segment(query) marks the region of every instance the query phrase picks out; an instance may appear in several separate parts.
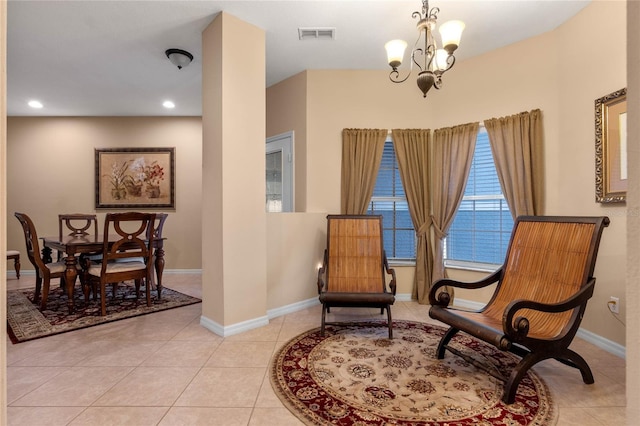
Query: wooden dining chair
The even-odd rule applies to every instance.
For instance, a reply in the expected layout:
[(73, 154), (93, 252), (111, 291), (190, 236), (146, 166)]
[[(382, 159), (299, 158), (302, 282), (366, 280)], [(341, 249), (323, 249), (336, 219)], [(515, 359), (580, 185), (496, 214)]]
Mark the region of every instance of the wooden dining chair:
[[(155, 213), (156, 217), (153, 229), (153, 239), (156, 240), (163, 238), (162, 236), (163, 228), (165, 222), (168, 216), (168, 213)], [(151, 288), (154, 289), (156, 288), (156, 274), (152, 273), (150, 278), (151, 284)], [(157, 258), (157, 254), (154, 249), (152, 256), (151, 261), (154, 266)], [(149, 233), (152, 229), (148, 227), (147, 234), (147, 238), (149, 238)], [(131, 261), (131, 259), (125, 259), (123, 260), (115, 260), (118, 261)], [(136, 258), (135, 260), (139, 261), (143, 261), (143, 258)], [(163, 256), (161, 261), (164, 263)]]
[(76, 213), (74, 214), (62, 214), (58, 215), (59, 221), (59, 235), (61, 239), (65, 235), (82, 236), (91, 234), (90, 233), (92, 227), (92, 231), (97, 238), (98, 234), (97, 215), (93, 214), (82, 214)]
[(33, 303), (37, 304), (42, 290), (42, 298), (40, 302), (40, 310), (45, 310), (49, 293), (51, 278), (61, 278), (61, 283), (64, 283), (66, 266), (65, 262), (45, 263), (42, 258), (37, 234), (35, 226), (29, 216), (23, 213), (16, 212), (15, 215), (20, 222), (23, 228), (27, 253), (29, 259), (34, 267), (36, 275), (36, 285)]
[[(101, 315), (106, 315), (106, 284), (112, 284), (114, 297), (116, 293), (118, 283), (133, 279), (136, 289), (136, 300), (139, 296), (141, 283), (145, 282), (146, 298), (147, 306), (151, 306), (150, 291), (150, 279), (153, 269), (153, 264), (151, 260), (154, 235), (154, 224), (156, 215), (152, 213), (124, 212), (126, 213), (111, 213), (106, 215), (104, 226), (102, 258), (101, 263), (90, 265), (88, 270), (89, 278), (93, 286), (94, 295), (97, 291), (96, 286), (99, 286), (101, 302)], [(109, 241), (109, 235), (118, 235), (118, 239), (114, 241)]]
[(13, 260), (15, 273), (16, 273), (16, 278), (19, 279), (20, 277), (20, 270), (21, 266), (20, 259), (20, 252), (16, 250), (7, 250), (6, 252), (7, 260)]
[[(90, 235), (90, 231), (96, 238), (98, 235), (97, 215), (93, 214), (87, 214), (76, 213), (72, 214), (58, 214), (59, 236), (61, 240), (65, 236), (73, 236), (80, 237)], [(100, 256), (90, 254), (86, 256), (93, 260), (100, 260)], [(63, 253), (59, 252), (58, 255), (58, 261), (62, 261)]]

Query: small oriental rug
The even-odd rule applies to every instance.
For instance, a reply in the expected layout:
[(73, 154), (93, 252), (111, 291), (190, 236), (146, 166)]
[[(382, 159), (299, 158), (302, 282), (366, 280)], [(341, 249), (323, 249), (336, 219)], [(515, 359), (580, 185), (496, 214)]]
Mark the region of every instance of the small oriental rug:
[[(273, 358), (270, 369), (272, 386), (284, 405), (306, 425), (399, 425), (459, 426), (470, 425), (554, 425), (557, 421), (557, 409), (546, 384), (533, 372), (529, 371), (519, 386), (515, 404), (502, 404), (503, 383), (451, 353), (447, 353), (444, 360), (435, 360), (435, 351), (440, 338), (445, 332), (444, 328), (428, 324), (405, 321), (394, 321), (394, 339), (389, 340), (385, 323), (368, 322), (327, 325), (325, 337), (320, 336), (320, 328), (308, 331), (286, 343)], [(504, 374), (517, 363), (517, 358), (467, 335), (456, 335), (451, 344)]]
[(84, 304), (84, 297), (80, 289), (76, 288), (74, 299), (76, 308), (74, 314), (69, 315), (66, 295), (60, 287), (52, 285), (48, 298), (46, 311), (41, 312), (38, 307), (32, 303), (35, 289), (11, 290), (7, 292), (7, 331), (13, 343), (17, 343), (124, 319), (202, 302), (199, 298), (192, 297), (163, 286), (161, 301), (157, 299), (157, 293), (153, 290), (151, 294), (152, 303), (151, 307), (146, 307), (146, 299), (142, 289), (140, 299), (136, 301), (134, 285), (119, 284), (115, 298), (112, 297), (111, 286), (107, 289), (107, 316), (101, 316), (100, 300), (90, 299), (88, 304)]

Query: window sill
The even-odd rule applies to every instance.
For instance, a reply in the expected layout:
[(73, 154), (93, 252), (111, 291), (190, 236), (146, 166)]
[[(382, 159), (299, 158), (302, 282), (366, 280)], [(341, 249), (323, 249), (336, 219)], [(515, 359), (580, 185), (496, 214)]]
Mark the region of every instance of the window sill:
[(500, 268), (502, 265), (489, 264), (457, 261), (458, 262), (445, 261), (445, 269), (452, 269), (469, 271), (482, 272), (493, 272)]
[(409, 259), (405, 260), (397, 259), (389, 259), (388, 262), (390, 267), (415, 267), (415, 259)]
[[(465, 262), (445, 262), (445, 269), (452, 269), (469, 271), (480, 272), (487, 272), (491, 273), (495, 271), (503, 265), (488, 264)], [(390, 267), (415, 267), (415, 259), (402, 260), (390, 259), (388, 261)]]

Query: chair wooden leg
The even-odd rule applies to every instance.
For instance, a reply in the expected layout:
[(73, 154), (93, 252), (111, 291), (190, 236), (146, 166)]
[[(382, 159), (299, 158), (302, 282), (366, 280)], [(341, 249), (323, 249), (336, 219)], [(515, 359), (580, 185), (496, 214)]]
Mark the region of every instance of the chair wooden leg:
[(136, 300), (139, 299), (140, 293), (141, 280), (140, 279), (136, 279), (134, 280), (136, 296)]
[(42, 291), (42, 298), (40, 304), (40, 310), (43, 311), (47, 308), (46, 307), (50, 285), (50, 280), (48, 279), (44, 279), (44, 281)]
[(42, 277), (40, 275), (38, 270), (36, 270), (36, 282), (35, 286), (34, 301), (33, 299), (34, 304), (37, 304), (39, 300), (41, 292), (42, 281)]
[(104, 316), (106, 315), (106, 283), (100, 283), (100, 288), (101, 308), (101, 315)]
[(324, 304), (323, 305), (321, 323), (321, 336), (324, 337), (325, 331), (325, 325), (326, 313), (327, 313), (329, 308)]
[(389, 335), (389, 339), (391, 339), (393, 338), (392, 325), (392, 319), (390, 307), (391, 306), (387, 305), (386, 310), (387, 310), (388, 324)]
[(87, 305), (89, 301), (89, 297), (91, 289), (89, 281), (88, 282), (89, 278), (85, 276), (81, 281), (82, 289), (84, 297), (84, 301)]
[(146, 280), (145, 282), (146, 302), (148, 307), (152, 306), (151, 305), (151, 280)]
[(584, 384), (593, 384), (595, 380), (594, 379), (593, 374), (589, 366), (582, 356), (575, 352), (569, 349), (565, 349), (561, 357), (556, 357), (557, 360), (563, 363), (571, 366), (580, 370)]
[(453, 327), (450, 327), (442, 338), (439, 343), (436, 351), (436, 355), (437, 359), (443, 359), (445, 354), (446, 346), (459, 330)]
[(504, 385), (504, 392), (502, 400), (505, 404), (512, 404), (515, 400), (517, 389), (521, 380), (525, 374), (532, 366), (541, 361), (551, 357), (549, 356), (532, 352), (525, 356), (512, 371), (508, 379)]
[(16, 278), (20, 279), (20, 266), (21, 268), (20, 257), (18, 256), (14, 258), (14, 267), (16, 275)]

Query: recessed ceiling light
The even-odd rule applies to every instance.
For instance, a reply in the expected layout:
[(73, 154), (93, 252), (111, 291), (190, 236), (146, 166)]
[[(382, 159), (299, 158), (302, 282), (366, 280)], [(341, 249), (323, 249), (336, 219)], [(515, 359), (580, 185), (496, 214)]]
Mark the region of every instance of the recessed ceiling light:
[(32, 100), (28, 102), (28, 105), (33, 108), (38, 109), (43, 108), (43, 104), (39, 101), (35, 100)]
[(172, 101), (168, 101), (168, 100), (163, 102), (163, 106), (166, 108), (171, 109), (175, 107), (175, 105)]

